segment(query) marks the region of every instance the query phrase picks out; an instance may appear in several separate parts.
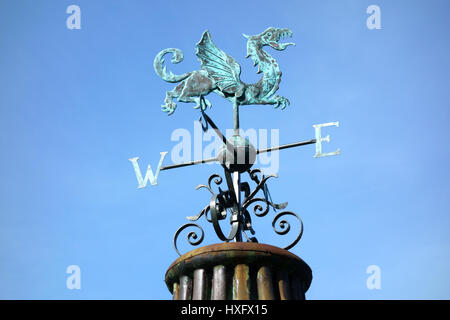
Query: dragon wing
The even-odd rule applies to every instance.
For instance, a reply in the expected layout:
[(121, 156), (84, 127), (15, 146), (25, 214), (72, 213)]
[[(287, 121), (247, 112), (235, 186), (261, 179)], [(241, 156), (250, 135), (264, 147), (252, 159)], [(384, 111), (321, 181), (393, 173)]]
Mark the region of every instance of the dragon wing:
[(241, 67), (235, 60), (220, 49), (213, 43), (209, 31), (205, 31), (202, 36), (201, 40), (196, 44), (196, 54), (200, 61), (203, 70), (207, 71), (208, 75), (222, 92), (229, 94), (234, 94), (242, 88), (243, 84), (240, 80)]

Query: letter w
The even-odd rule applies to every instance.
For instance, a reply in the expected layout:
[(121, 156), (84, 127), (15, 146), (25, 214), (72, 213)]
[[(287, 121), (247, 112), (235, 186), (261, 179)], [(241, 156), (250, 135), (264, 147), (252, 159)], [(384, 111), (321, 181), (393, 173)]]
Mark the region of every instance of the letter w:
[(163, 162), (165, 157), (168, 152), (160, 152), (160, 160), (155, 174), (154, 175), (150, 165), (148, 165), (147, 171), (144, 179), (142, 175), (138, 162), (139, 157), (131, 158), (128, 160), (132, 162), (135, 171), (138, 182), (138, 188), (145, 188), (147, 184), (147, 181), (150, 181), (151, 185), (157, 185), (157, 181), (160, 171)]

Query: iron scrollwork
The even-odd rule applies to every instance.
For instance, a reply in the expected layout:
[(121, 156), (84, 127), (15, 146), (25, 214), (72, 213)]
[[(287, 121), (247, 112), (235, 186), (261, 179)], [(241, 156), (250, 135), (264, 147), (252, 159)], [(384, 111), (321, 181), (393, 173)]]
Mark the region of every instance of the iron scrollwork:
[[(251, 215), (258, 217), (264, 217), (269, 213), (271, 208), (275, 211), (286, 209), (288, 202), (278, 204), (271, 201), (271, 197), (266, 184), (267, 180), (277, 175), (269, 175), (265, 176), (260, 169), (247, 170), (250, 178), (256, 185), (252, 191), (248, 182), (242, 182), (239, 189), (245, 194), (242, 203), (237, 203), (231, 184), (227, 176), (228, 172), (225, 171), (226, 178), (229, 189), (224, 191), (221, 186), (224, 180), (219, 174), (214, 174), (210, 176), (206, 185), (202, 184), (197, 186), (196, 189), (207, 189), (211, 194), (211, 198), (209, 204), (202, 209), (197, 215), (186, 217), (191, 221), (198, 221), (203, 215), (208, 222), (212, 224), (215, 232), (219, 239), (227, 242), (233, 240), (238, 232), (242, 232), (248, 242), (259, 242), (253, 235), (255, 235), (252, 225)], [(272, 227), (275, 233), (279, 235), (287, 235), (291, 230), (291, 224), (283, 217), (290, 216), (295, 218), (299, 221), (300, 227), (295, 240), (283, 248), (288, 249), (293, 247), (300, 241), (303, 231), (303, 224), (301, 219), (296, 213), (289, 211), (283, 211), (276, 214), (272, 222)], [(175, 233), (174, 240), (175, 251), (181, 256), (176, 243), (179, 236), (183, 230), (189, 227), (194, 227), (200, 230), (200, 236), (194, 232), (190, 232), (187, 237), (189, 244), (194, 245), (200, 244), (204, 238), (204, 233), (202, 228), (198, 224), (190, 222), (184, 225)], [(225, 220), (230, 215), (231, 229), (227, 237), (223, 231), (219, 221)], [(214, 190), (213, 185), (217, 187), (217, 191)], [(251, 237), (246, 233), (251, 232)], [(263, 196), (256, 195), (263, 193)]]
[(200, 230), (200, 238), (195, 231), (192, 231), (188, 233), (187, 237), (187, 241), (188, 241), (190, 245), (195, 246), (199, 245), (204, 239), (204, 230), (198, 225), (194, 223), (187, 223), (178, 229), (175, 234), (174, 237), (173, 244), (174, 242), (174, 247), (177, 253), (181, 256), (181, 254), (178, 249), (177, 245), (177, 241), (179, 236), (183, 230), (190, 227), (194, 227)]

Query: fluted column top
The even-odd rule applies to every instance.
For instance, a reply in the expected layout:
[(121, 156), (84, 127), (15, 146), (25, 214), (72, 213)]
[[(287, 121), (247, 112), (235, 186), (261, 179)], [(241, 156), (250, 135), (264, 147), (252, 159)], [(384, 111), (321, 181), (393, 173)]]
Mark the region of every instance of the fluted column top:
[(224, 243), (214, 244), (198, 248), (186, 253), (173, 262), (168, 269), (165, 276), (165, 282), (171, 293), (173, 290), (173, 283), (179, 281), (180, 275), (192, 275), (195, 269), (211, 269), (215, 266), (220, 265), (233, 267), (239, 264), (244, 264), (251, 267), (266, 266), (292, 274), (298, 275), (305, 292), (308, 290), (312, 280), (312, 272), (309, 266), (300, 258), (291, 252), (275, 246), (265, 244), (248, 242), (226, 242)]

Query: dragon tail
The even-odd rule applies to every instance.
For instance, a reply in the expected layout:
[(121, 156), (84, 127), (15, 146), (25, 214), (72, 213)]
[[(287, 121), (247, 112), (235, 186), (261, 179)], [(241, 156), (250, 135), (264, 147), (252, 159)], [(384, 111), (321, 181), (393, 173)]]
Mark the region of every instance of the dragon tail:
[(190, 76), (190, 72), (180, 75), (176, 75), (171, 72), (166, 70), (168, 69), (164, 65), (164, 61), (163, 56), (168, 53), (172, 53), (173, 55), (171, 62), (175, 64), (180, 63), (183, 59), (183, 54), (180, 49), (172, 48), (167, 48), (158, 53), (154, 60), (154, 68), (156, 73), (164, 80), (168, 82), (175, 83), (179, 82), (185, 79)]

